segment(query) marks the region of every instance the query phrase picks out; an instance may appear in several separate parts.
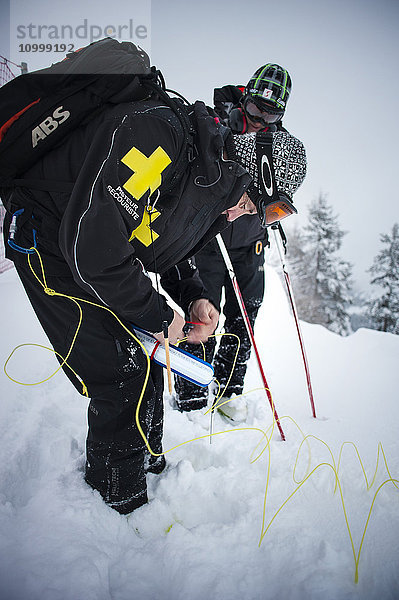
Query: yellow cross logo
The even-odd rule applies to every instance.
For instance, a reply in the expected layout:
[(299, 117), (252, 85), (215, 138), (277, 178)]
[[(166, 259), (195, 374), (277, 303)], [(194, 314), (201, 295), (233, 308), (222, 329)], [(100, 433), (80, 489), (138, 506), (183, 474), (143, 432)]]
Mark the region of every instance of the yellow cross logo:
[(171, 163), (171, 159), (161, 146), (158, 147), (148, 158), (135, 147), (131, 148), (121, 160), (126, 165), (135, 172), (126, 182), (123, 186), (136, 200), (140, 199), (149, 188), (151, 194), (161, 185), (162, 179), (161, 174), (167, 166)]
[(155, 219), (159, 217), (161, 213), (160, 213), (155, 209), (150, 208), (150, 210), (145, 209), (142, 220), (140, 224), (137, 228), (133, 230), (129, 240), (129, 242), (136, 238), (144, 245), (147, 247), (160, 236), (152, 230), (151, 230), (150, 226)]

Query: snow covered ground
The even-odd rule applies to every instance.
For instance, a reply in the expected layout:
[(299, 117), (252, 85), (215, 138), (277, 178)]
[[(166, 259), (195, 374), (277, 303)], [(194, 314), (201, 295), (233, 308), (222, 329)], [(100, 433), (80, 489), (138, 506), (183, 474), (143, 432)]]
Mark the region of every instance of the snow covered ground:
[[(216, 414), (213, 431), (224, 433), (185, 444), (167, 453), (168, 469), (161, 476), (148, 475), (150, 503), (126, 518), (111, 510), (83, 480), (87, 401), (76, 393), (62, 373), (36, 387), (19, 386), (1, 374), (0, 441), (0, 597), (9, 600), (173, 600), (257, 600), (271, 598), (290, 600), (398, 599), (399, 593), (399, 484), (388, 480), (399, 479), (399, 336), (363, 329), (344, 339), (318, 326), (302, 323), (313, 384), (317, 419), (312, 417), (297, 337), (283, 288), (275, 271), (267, 268), (267, 295), (257, 322), (256, 337), (268, 380), (287, 440), (283, 443), (275, 428), (268, 450), (263, 432), (270, 434), (271, 412), (257, 372), (256, 363), (251, 359), (245, 386), (249, 408), (247, 421), (239, 428), (231, 427)], [(2, 366), (15, 345), (26, 343), (47, 344), (13, 270), (0, 275), (0, 291), (2, 300), (0, 357)], [(166, 397), (164, 450), (209, 434), (209, 416), (203, 413), (181, 414), (171, 408), (171, 398)], [(9, 375), (28, 383), (46, 379), (58, 365), (50, 352), (36, 347), (20, 347), (8, 364)], [(356, 562), (366, 526), (359, 562), (359, 581), (355, 583)], [(337, 486), (333, 466), (340, 476)]]

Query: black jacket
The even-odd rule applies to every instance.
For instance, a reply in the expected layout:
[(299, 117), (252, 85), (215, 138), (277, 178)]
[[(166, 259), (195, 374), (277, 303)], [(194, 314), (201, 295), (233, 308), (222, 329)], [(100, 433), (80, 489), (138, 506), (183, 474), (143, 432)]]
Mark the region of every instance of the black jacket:
[[(228, 224), (222, 211), (236, 204), (250, 182), (250, 177), (239, 164), (222, 159), (223, 139), (219, 128), (202, 103), (197, 103), (189, 110), (194, 132), (193, 147), (197, 157), (186, 164), (170, 190), (170, 182), (175, 175), (174, 166), (183, 142), (182, 127), (174, 112), (156, 100), (118, 105), (72, 133), (61, 146), (51, 152), (25, 174), (30, 186), (2, 192), (9, 214), (4, 225), (6, 238), (11, 213), (22, 207), (26, 209), (17, 222), (16, 243), (29, 248), (33, 242), (33, 229), (37, 229), (37, 246), (43, 258), (46, 272), (50, 274), (72, 275), (75, 281), (97, 301), (111, 308), (121, 317), (151, 331), (160, 331), (163, 319), (171, 323), (173, 312), (153, 286), (145, 270), (162, 274), (161, 285), (181, 307), (186, 309), (190, 301), (207, 295), (195, 269), (188, 259)], [(34, 180), (74, 183), (72, 191), (62, 192), (34, 189)], [(8, 248), (7, 257), (15, 261), (26, 261), (26, 256)]]
[(232, 109), (239, 106), (245, 87), (243, 86), (226, 85), (220, 88), (214, 88), (214, 109), (225, 125), (229, 126), (229, 116)]
[[(259, 219), (249, 216), (243, 216), (232, 223), (230, 227), (223, 232), (222, 236), (227, 248), (236, 249), (253, 245), (256, 241), (261, 240), (265, 246), (268, 244), (268, 236), (267, 229), (261, 228)], [(240, 106), (240, 102), (245, 88), (244, 86), (227, 85), (214, 90), (214, 107), (215, 111), (225, 125), (229, 126), (229, 116), (232, 109)], [(280, 121), (277, 125), (277, 129), (285, 131)]]

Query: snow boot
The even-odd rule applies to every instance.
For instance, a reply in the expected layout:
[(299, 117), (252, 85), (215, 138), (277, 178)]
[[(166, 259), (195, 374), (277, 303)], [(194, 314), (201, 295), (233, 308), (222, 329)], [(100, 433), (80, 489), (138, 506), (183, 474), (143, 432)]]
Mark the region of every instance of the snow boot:
[(208, 400), (208, 387), (201, 387), (187, 380), (180, 377), (175, 377), (175, 404), (177, 409), (181, 412), (188, 412), (194, 410), (199, 410), (207, 406)]
[(86, 457), (85, 480), (91, 487), (99, 492), (107, 504), (121, 514), (128, 514), (148, 502), (144, 466), (144, 449), (135, 449), (127, 444), (106, 443), (87, 441), (86, 446)]
[[(206, 396), (187, 398), (189, 399), (180, 399), (177, 394), (175, 399), (176, 405), (177, 409), (181, 412), (189, 412), (195, 410), (200, 410), (206, 407), (208, 403), (208, 393)], [(207, 392), (207, 387), (206, 390)]]
[(248, 410), (246, 399), (241, 396), (236, 396), (234, 395), (229, 398), (221, 397), (217, 403), (217, 407), (220, 403), (220, 408), (217, 408), (219, 414), (233, 424), (238, 424), (246, 421)]
[(158, 474), (162, 473), (166, 466), (166, 460), (163, 454), (159, 456), (154, 456), (147, 451), (145, 458), (145, 473), (149, 473)]
[[(208, 387), (202, 387), (178, 376), (175, 376), (175, 393), (174, 406), (181, 412), (186, 412), (203, 409), (208, 405)], [(178, 346), (182, 349), (189, 352), (195, 356), (202, 359), (209, 363), (212, 363), (216, 342), (213, 337), (204, 343), (205, 353), (204, 357), (204, 350), (201, 344), (194, 345), (186, 342)]]

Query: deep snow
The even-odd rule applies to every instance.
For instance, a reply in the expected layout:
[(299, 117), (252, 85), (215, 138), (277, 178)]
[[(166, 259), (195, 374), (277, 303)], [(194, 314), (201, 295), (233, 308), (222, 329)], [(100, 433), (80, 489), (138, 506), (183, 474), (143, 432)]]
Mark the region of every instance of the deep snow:
[[(270, 445), (270, 474), (262, 527), (269, 458), (267, 449), (255, 462), (251, 462), (266, 445), (262, 430), (270, 435), (271, 413), (264, 390), (250, 391), (261, 386), (255, 361), (251, 359), (245, 386), (249, 408), (247, 421), (239, 428), (232, 427), (216, 414), (213, 431), (226, 433), (184, 444), (167, 454), (168, 468), (162, 475), (148, 475), (150, 503), (126, 518), (111, 510), (83, 480), (87, 400), (76, 393), (62, 372), (38, 386), (20, 386), (1, 374), (0, 435), (0, 597), (9, 600), (201, 600), (214, 597), (219, 600), (298, 599), (399, 599), (399, 483), (386, 482), (376, 496), (360, 555), (358, 584), (354, 583), (355, 562), (339, 489), (335, 491), (334, 462), (337, 467), (342, 443), (353, 442), (344, 446), (338, 474), (356, 557), (371, 506), (379, 486), (391, 478), (399, 479), (399, 368), (399, 336), (363, 329), (344, 339), (319, 326), (302, 323), (318, 418), (312, 416), (296, 332), (283, 287), (274, 269), (266, 269), (267, 293), (256, 324), (256, 338), (268, 381), (287, 440), (283, 443), (275, 428)], [(13, 269), (0, 276), (2, 341), (0, 345), (2, 365), (14, 347), (27, 342), (48, 345)], [(209, 415), (199, 412), (184, 415), (172, 409), (170, 397), (165, 395), (165, 450), (209, 433)], [(46, 379), (58, 365), (51, 352), (35, 347), (21, 347), (12, 357), (7, 367), (10, 376), (29, 383)], [(380, 441), (384, 451), (379, 453), (378, 471), (372, 483)], [(317, 468), (301, 487), (296, 482)], [(299, 490), (277, 514), (279, 508), (295, 490)], [(309, 436), (294, 464), (304, 435)], [(263, 538), (261, 533), (276, 516)]]

